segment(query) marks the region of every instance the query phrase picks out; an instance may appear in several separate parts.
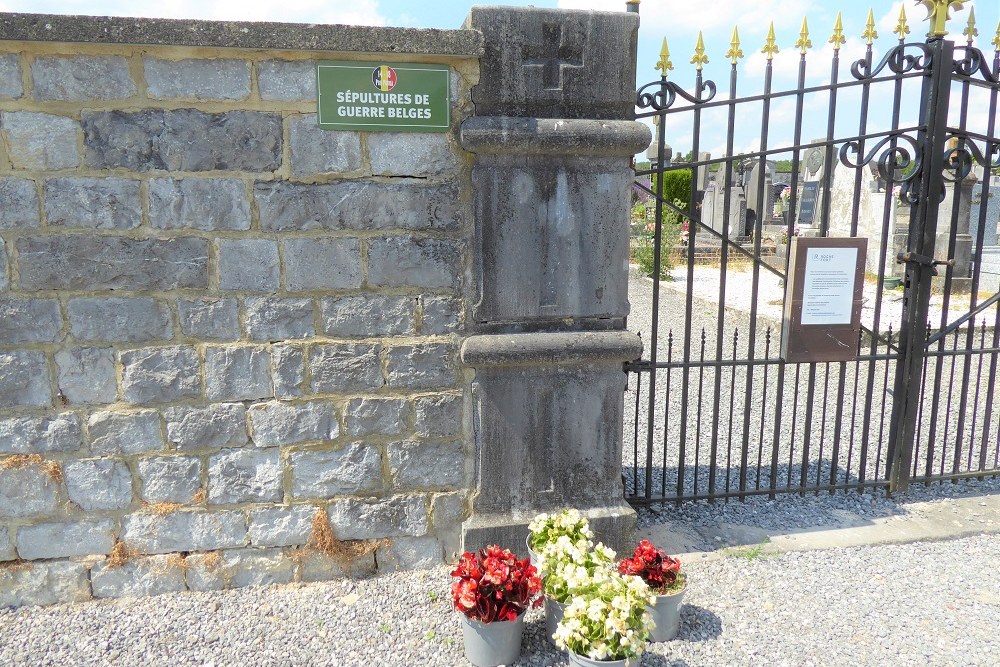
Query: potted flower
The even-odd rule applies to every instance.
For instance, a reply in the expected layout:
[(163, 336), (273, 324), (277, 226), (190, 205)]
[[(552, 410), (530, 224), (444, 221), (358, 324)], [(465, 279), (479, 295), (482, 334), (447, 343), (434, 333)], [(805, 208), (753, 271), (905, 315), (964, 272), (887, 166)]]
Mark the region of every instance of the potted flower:
[(633, 557), (621, 560), (618, 565), (618, 573), (639, 577), (648, 585), (655, 597), (650, 609), (655, 626), (651, 633), (651, 641), (660, 642), (673, 639), (679, 631), (680, 615), (680, 607), (686, 587), (686, 575), (682, 573), (680, 560), (670, 556), (646, 540), (642, 540), (636, 548)]
[(529, 524), (529, 533), (526, 542), (532, 564), (540, 567), (538, 558), (546, 545), (554, 542), (562, 536), (568, 537), (573, 544), (583, 540), (590, 540), (593, 536), (587, 519), (577, 509), (566, 509), (557, 514), (552, 515), (545, 513), (537, 515)]
[(565, 535), (543, 548), (542, 556), (543, 570), (542, 576), (545, 599), (546, 635), (554, 640), (553, 635), (567, 605), (571, 603), (574, 596), (595, 586), (614, 574), (615, 552), (601, 543), (593, 546), (589, 540), (583, 539), (574, 543)]
[(534, 566), (527, 559), (519, 560), (509, 551), (496, 546), (490, 546), (476, 553), (465, 551), (451, 575), (456, 578), (452, 585), (453, 607), (462, 614), (464, 647), (467, 659), (478, 667), (491, 667), (515, 662), (520, 654), (521, 642), (524, 626), (524, 613), (529, 606), (540, 606), (541, 581)]
[(556, 646), (568, 651), (570, 665), (581, 667), (637, 667), (652, 624), (648, 609), (652, 599), (649, 587), (638, 577), (626, 576), (611, 570), (607, 575), (594, 580), (591, 585), (574, 595), (555, 631)]

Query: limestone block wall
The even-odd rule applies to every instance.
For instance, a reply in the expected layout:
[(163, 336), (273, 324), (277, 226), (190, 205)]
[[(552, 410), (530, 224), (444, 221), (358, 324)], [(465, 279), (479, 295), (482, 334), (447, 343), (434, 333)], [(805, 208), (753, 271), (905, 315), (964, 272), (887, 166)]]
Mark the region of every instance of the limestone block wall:
[[(86, 43), (10, 37), (44, 30), (45, 18), (30, 21), (5, 16), (0, 44), (0, 562), (0, 606), (282, 582), (439, 564), (458, 549), (473, 468), (465, 421), (465, 383), (457, 360), (471, 237), (470, 159), (456, 143), (457, 126), (471, 111), (470, 88), (478, 81), (478, 32), (413, 37), (414, 31), (372, 31), (363, 48), (328, 26), (318, 47), (304, 26), (299, 49), (224, 48), (226, 43), (270, 39), (265, 25), (226, 25), (232, 40), (211, 38), (211, 24), (118, 20), (119, 30), (95, 30), (114, 20), (60, 19), (56, 30), (105, 36)], [(454, 131), (441, 134), (327, 132), (316, 127), (315, 60), (374, 58), (451, 64)], [(406, 40), (420, 42), (426, 53), (394, 54)], [(158, 26), (179, 40), (156, 39)], [(183, 42), (205, 32), (203, 45)]]

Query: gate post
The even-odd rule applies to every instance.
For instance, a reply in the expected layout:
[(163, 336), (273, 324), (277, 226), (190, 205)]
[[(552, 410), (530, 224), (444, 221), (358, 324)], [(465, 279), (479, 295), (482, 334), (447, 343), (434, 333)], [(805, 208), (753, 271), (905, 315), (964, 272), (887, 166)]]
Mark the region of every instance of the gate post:
[[(908, 488), (919, 413), (920, 393), (926, 349), (927, 321), (934, 268), (928, 261), (907, 261), (904, 277), (905, 288), (899, 346), (900, 352), (895, 381), (893, 411), (888, 452), (890, 492), (905, 492)], [(954, 47), (952, 42), (939, 37), (927, 41), (930, 52), (929, 74), (923, 81), (920, 118), (924, 129), (918, 135), (918, 144), (922, 152), (919, 179), (918, 202), (911, 207), (908, 247), (911, 257), (932, 258), (935, 248), (938, 213), (944, 194), (945, 151)]]
[(463, 549), (475, 549), (494, 542), (523, 551), (528, 522), (538, 513), (574, 506), (590, 517), (596, 536), (618, 550), (633, 537), (635, 513), (623, 500), (621, 468), (624, 374), (622, 364), (641, 355), (641, 340), (624, 330), (629, 306), (627, 298), (628, 220), (632, 179), (630, 156), (649, 145), (650, 132), (634, 120), (635, 63), (638, 20), (637, 14), (475, 6), (464, 26), (481, 31), (486, 44), (479, 83), (472, 92), (477, 114), (462, 123), (461, 144), (476, 157), (473, 173), (476, 236), (465, 340), (460, 355), (472, 385), (472, 414), (477, 466), (471, 516), (463, 525)]

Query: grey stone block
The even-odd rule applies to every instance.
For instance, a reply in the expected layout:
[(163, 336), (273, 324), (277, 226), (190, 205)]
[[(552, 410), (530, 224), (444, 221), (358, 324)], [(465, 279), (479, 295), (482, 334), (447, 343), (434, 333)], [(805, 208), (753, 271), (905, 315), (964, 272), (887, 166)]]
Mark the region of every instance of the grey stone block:
[(318, 508), (313, 505), (296, 505), (288, 508), (275, 507), (253, 510), (249, 512), (249, 536), (251, 545), (261, 547), (293, 546), (307, 544), (312, 530), (312, 521)]
[(149, 181), (149, 209), (150, 225), (155, 228), (166, 229), (197, 229), (206, 231), (231, 230), (249, 230), (251, 223), (250, 203), (243, 183), (235, 179), (157, 178)]
[(463, 429), (463, 397), (459, 395), (422, 396), (414, 399), (415, 416), (414, 427), (417, 435), (428, 437), (446, 437), (460, 435)]
[(299, 498), (325, 498), (349, 494), (371, 495), (382, 491), (381, 456), (377, 448), (357, 443), (352, 443), (337, 451), (317, 451), (311, 450), (292, 452), (289, 456), (292, 479), (292, 494)]
[(193, 450), (214, 449), (230, 446), (243, 446), (249, 442), (246, 424), (246, 408), (241, 404), (215, 404), (202, 408), (179, 407), (166, 409), (165, 414), (168, 440), (179, 449), (187, 451)]
[(7, 229), (31, 227), (39, 227), (40, 220), (39, 200), (35, 182), (27, 179), (12, 177), (2, 177), (0, 181), (0, 201), (4, 201), (4, 206), (0, 207), (0, 229)]
[(20, 558), (27, 560), (58, 558), (104, 554), (110, 553), (113, 545), (114, 522), (110, 519), (84, 519), (76, 521), (53, 523), (45, 523), (20, 527), (17, 536), (17, 550)]
[(97, 404), (114, 402), (117, 397), (117, 385), (113, 350), (109, 348), (95, 348), (83, 347), (64, 349), (56, 353), (55, 359), (58, 370), (58, 387), (70, 404)]
[(345, 426), (347, 434), (353, 436), (362, 436), (374, 434), (397, 435), (408, 429), (409, 404), (405, 399), (354, 398), (348, 402), (345, 412)]
[(303, 395), (304, 391), (305, 371), (305, 353), (304, 348), (287, 345), (275, 345), (271, 347), (272, 367), (272, 374), (274, 381), (274, 389), (276, 398), (293, 398)]
[(227, 504), (251, 502), (276, 502), (283, 499), (282, 478), (283, 470), (278, 451), (274, 449), (263, 451), (244, 449), (226, 450), (211, 456), (209, 463), (209, 502), (213, 504)]
[(181, 329), (184, 335), (190, 336), (205, 340), (236, 340), (240, 335), (237, 300), (232, 298), (199, 298), (193, 299), (177, 298), (177, 306)]
[(69, 500), (85, 511), (124, 509), (130, 505), (133, 497), (131, 484), (132, 480), (128, 465), (123, 462), (103, 459), (68, 462), (64, 467), (64, 474)]
[(162, 239), (134, 239), (122, 237), (73, 234), (74, 235), (29, 237), (18, 240), (20, 286), (27, 290), (168, 290), (186, 288), (206, 288), (208, 281), (208, 242), (204, 239), (189, 237)]
[(108, 169), (121, 168), (137, 171), (165, 170), (195, 172), (217, 170), (254, 172), (270, 172), (279, 168), (281, 163), (282, 130), (280, 114), (249, 111), (233, 111), (212, 114), (192, 109), (163, 110), (148, 109), (139, 111), (83, 111), (82, 118), (87, 166)]
[(261, 586), (285, 584), (289, 583), (294, 579), (295, 562), (280, 549), (240, 549), (221, 552), (218, 556), (214, 555), (199, 554), (188, 557), (187, 583), (190, 590), (201, 591), (210, 591), (251, 586)]
[(125, 342), (145, 342), (155, 340), (169, 340), (174, 336), (169, 308), (161, 301), (149, 298), (109, 297), (88, 297), (69, 300), (67, 307), (71, 335), (78, 341)]
[(214, 59), (190, 59), (175, 61), (163, 60), (147, 56), (143, 59), (145, 80), (149, 97), (159, 99), (180, 98), (214, 100), (236, 100), (248, 97), (250, 90), (250, 67), (248, 62), (240, 60)]
[(414, 333), (414, 313), (416, 301), (415, 297), (374, 295), (331, 297), (323, 298), (320, 303), (324, 334), (334, 337), (373, 337), (409, 335)]
[(137, 88), (130, 75), (128, 61), (121, 56), (75, 56), (71, 57), (49, 56), (39, 56), (31, 63), (31, 71), (33, 84), (32, 99), (48, 101), (74, 101), (126, 99), (136, 94)]
[(5, 527), (0, 527), (0, 562), (14, 560), (16, 556), (14, 545), (8, 528), (4, 526)]
[(81, 156), (77, 141), (80, 126), (75, 120), (66, 117), (38, 112), (21, 111), (17, 112), (5, 111), (0, 116), (0, 126), (7, 138), (7, 150), (12, 166), (16, 169), (39, 170), (55, 170), (75, 167), (80, 164)]
[(303, 298), (269, 297), (249, 297), (246, 301), (246, 330), (249, 337), (254, 340), (265, 341), (278, 341), (314, 337), (315, 328), (312, 299)]
[(0, 344), (43, 342), (56, 342), (61, 338), (62, 318), (58, 301), (54, 299), (30, 299), (14, 297), (0, 297)]
[(307, 554), (302, 560), (301, 577), (302, 582), (316, 582), (344, 578), (364, 578), (376, 574), (376, 566), (373, 554), (363, 555), (347, 561), (335, 558), (321, 552), (315, 551)]
[(317, 96), (316, 75), (316, 63), (312, 61), (292, 61), (271, 60), (258, 63), (258, 82), (261, 98), (265, 100), (290, 101), (308, 101), (315, 100)]
[(358, 239), (348, 238), (311, 238), (307, 239), (291, 239), (283, 241), (285, 264), (285, 284), (288, 291), (300, 291), (357, 288), (361, 286), (363, 279), (361, 260), (361, 247)]
[(428, 185), (422, 178), (389, 183), (366, 181), (345, 181), (328, 184), (299, 184), (280, 181), (255, 184), (254, 195), (259, 208), (261, 228), (274, 231), (354, 229), (358, 230), (393, 229), (454, 231), (461, 228), (466, 216), (461, 205), (461, 192), (456, 184)]
[(469, 513), (466, 492), (454, 492), (435, 495), (432, 500), (431, 520), (433, 525), (434, 532), (444, 549), (446, 562), (456, 562), (462, 551), (462, 524), (468, 517)]
[(56, 415), (35, 417), (31, 416), (13, 417), (0, 419), (0, 453), (35, 454), (40, 453), (77, 451), (82, 448), (83, 440), (81, 424), (78, 416), (70, 413)]
[(0, 518), (22, 518), (42, 516), (53, 514), (59, 507), (59, 484), (43, 466), (29, 463), (22, 467), (0, 468)]
[(451, 142), (448, 133), (385, 133), (369, 133), (368, 138), (369, 155), (372, 173), (376, 175), (391, 176), (434, 177), (451, 176), (457, 173), (461, 164), (456, 149)]
[(329, 510), (331, 526), (336, 537), (341, 540), (360, 539), (377, 539), (385, 537), (424, 536), (429, 528), (424, 496), (392, 496), (384, 499), (371, 501), (362, 501), (354, 499), (341, 499), (331, 502)]
[(219, 243), (219, 283), (221, 289), (252, 291), (273, 291), (279, 287), (279, 259), (277, 242), (265, 239), (221, 239)]
[(197, 352), (193, 347), (166, 347), (162, 348), (147, 348), (121, 352), (120, 357), (123, 366), (122, 383), (125, 400), (132, 403), (144, 403), (166, 402), (199, 395), (201, 387), (200, 374), (200, 364)]
[(314, 393), (357, 391), (381, 388), (384, 384), (379, 356), (380, 347), (376, 345), (354, 344), (314, 345), (310, 351), (309, 365), (312, 381), (312, 389)]
[(45, 208), (48, 224), (52, 226), (126, 230), (133, 229), (141, 225), (141, 209), (139, 181), (121, 178), (94, 178), (72, 177), (68, 178), (53, 178), (45, 180)]
[(425, 335), (435, 335), (455, 333), (460, 330), (462, 323), (463, 303), (461, 299), (443, 296), (420, 296), (422, 308), (421, 327), (421, 333)]
[(23, 96), (23, 88), (19, 58), (17, 54), (6, 54), (0, 57), (0, 98), (6, 98), (15, 99)]
[(142, 485), (141, 497), (149, 503), (190, 503), (201, 488), (201, 461), (197, 458), (185, 456), (170, 456), (166, 457), (157, 457), (141, 460), (137, 463), (137, 472)]
[(604, 119), (627, 118), (634, 111), (635, 58), (639, 17), (638, 13), (574, 11), (485, 6), (472, 8), (463, 27), (483, 32), (485, 47), (479, 84), (471, 90), (477, 114), (482, 115), (552, 118), (589, 118)]
[(401, 236), (395, 237), (370, 239), (368, 243), (368, 281), (370, 285), (384, 287), (458, 288), (463, 270), (462, 245), (458, 241), (450, 239), (424, 238)]
[(199, 512), (179, 511), (161, 515), (141, 513), (126, 516), (122, 521), (122, 540), (139, 552), (152, 554), (182, 551), (205, 551), (240, 547), (244, 546), (246, 539), (246, 522), (242, 512), (224, 510), (209, 512)]
[(0, 290), (6, 290), (9, 286), (8, 273), (7, 269), (8, 263), (6, 253), (6, 246), (4, 241), (0, 238)]
[(248, 414), (254, 444), (258, 447), (270, 447), (288, 445), (311, 441), (326, 441), (335, 439), (339, 434), (339, 426), (333, 404), (327, 401), (313, 401), (304, 403), (273, 402), (258, 404), (250, 407)]
[(91, 580), (94, 598), (111, 598), (151, 596), (182, 591), (186, 589), (184, 568), (175, 560), (168, 556), (150, 556), (131, 559), (120, 567), (110, 567), (107, 562), (97, 563), (91, 570)]
[(376, 561), (379, 572), (388, 572), (414, 570), (428, 570), (440, 567), (443, 561), (443, 551), (441, 543), (434, 537), (398, 537), (391, 540), (388, 545), (379, 546), (375, 554)]
[(33, 563), (28, 567), (21, 569), (11, 569), (6, 574), (6, 580), (0, 588), (0, 607), (18, 607), (28, 605), (45, 605), (90, 600), (91, 592), (87, 568), (84, 564), (64, 561), (42, 563)]
[(205, 353), (206, 398), (215, 401), (237, 401), (273, 397), (274, 393), (270, 373), (270, 356), (267, 349), (262, 347), (238, 346), (234, 347), (207, 347)]
[(361, 143), (359, 134), (355, 132), (328, 131), (319, 127), (316, 114), (310, 114), (299, 117), (291, 117), (288, 122), (292, 172), (295, 177), (321, 173), (339, 173), (358, 171), (362, 165)]
[(49, 373), (44, 353), (33, 351), (15, 351), (13, 352), (0, 352), (0, 406), (6, 407), (17, 406), (50, 406), (52, 402), (49, 380)]
[(91, 442), (91, 450), (98, 454), (133, 454), (151, 451), (163, 450), (164, 445), (160, 428), (160, 417), (158, 412), (149, 410), (130, 413), (108, 412), (96, 412), (88, 419), (88, 426)]
[(410, 490), (428, 488), (461, 488), (465, 482), (465, 463), (466, 457), (461, 444), (456, 442), (438, 443), (401, 442), (388, 445), (387, 456), (394, 486), (401, 490)]
[(427, 344), (423, 345), (393, 347), (388, 350), (387, 380), (390, 387), (399, 388), (421, 389), (453, 386), (457, 383), (456, 348), (449, 344)]

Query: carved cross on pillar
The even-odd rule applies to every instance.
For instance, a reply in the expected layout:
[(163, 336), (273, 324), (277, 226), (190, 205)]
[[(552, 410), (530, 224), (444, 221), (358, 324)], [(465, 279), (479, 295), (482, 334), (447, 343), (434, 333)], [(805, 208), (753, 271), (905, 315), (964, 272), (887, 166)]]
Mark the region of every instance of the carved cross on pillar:
[(544, 23), (543, 28), (543, 38), (541, 46), (532, 44), (524, 46), (525, 67), (543, 67), (543, 88), (547, 90), (561, 90), (563, 86), (563, 70), (568, 67), (583, 67), (582, 49), (580, 45), (564, 39), (563, 26), (558, 23)]

